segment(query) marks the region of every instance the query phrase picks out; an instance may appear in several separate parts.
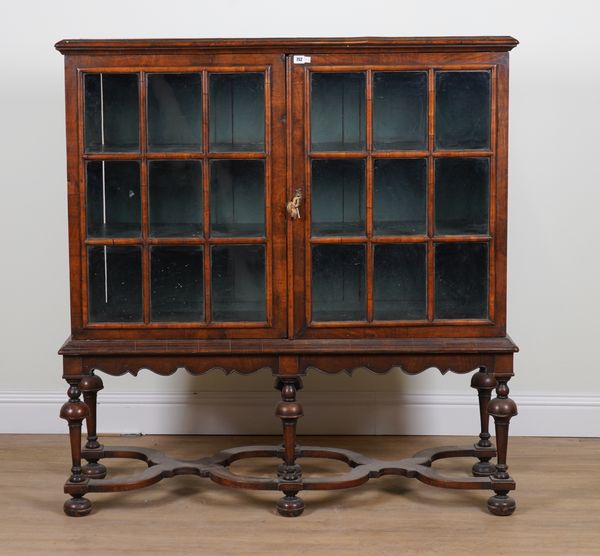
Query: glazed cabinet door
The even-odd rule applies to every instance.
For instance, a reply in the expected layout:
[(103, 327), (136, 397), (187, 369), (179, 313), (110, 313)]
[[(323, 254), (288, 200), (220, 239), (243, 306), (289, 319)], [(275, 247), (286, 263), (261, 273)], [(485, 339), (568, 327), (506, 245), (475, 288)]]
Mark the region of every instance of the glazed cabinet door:
[(255, 55), (243, 62), (232, 63), (230, 57), (210, 56), (210, 61), (174, 59), (172, 64), (155, 66), (143, 57), (135, 68), (90, 66), (77, 68), (80, 109), (79, 134), (79, 167), (82, 264), (81, 281), (81, 319), (84, 330), (118, 330), (121, 336), (142, 329), (144, 336), (174, 334), (197, 337), (285, 337), (286, 331), (285, 189), (285, 68), (280, 56)]
[(403, 54), (404, 64), (399, 56), (312, 56), (308, 64), (287, 60), (292, 77), (293, 143), (293, 167), (289, 191), (302, 190), (301, 218), (293, 220), (294, 329), (299, 337), (337, 337), (373, 335), (494, 334), (503, 326), (502, 304), (503, 284), (493, 282), (497, 265), (503, 265), (504, 223), (499, 220), (496, 208), (499, 195), (505, 200), (505, 183), (497, 180), (498, 166), (505, 174), (505, 153), (498, 152), (497, 137), (503, 133), (496, 122), (498, 76), (505, 68), (498, 56), (490, 63), (439, 60), (430, 55)]

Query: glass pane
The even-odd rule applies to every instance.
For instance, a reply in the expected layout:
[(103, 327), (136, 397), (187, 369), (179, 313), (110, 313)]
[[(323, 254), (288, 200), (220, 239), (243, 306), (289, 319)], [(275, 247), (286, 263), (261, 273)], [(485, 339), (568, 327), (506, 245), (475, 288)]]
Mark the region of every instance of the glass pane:
[(139, 147), (139, 115), (138, 74), (85, 74), (85, 143), (86, 151), (107, 152), (122, 152), (137, 151)]
[(324, 236), (329, 235), (338, 236), (365, 235), (365, 164), (363, 160), (313, 160), (312, 167), (311, 210), (312, 214), (312, 235), (317, 236)]
[(378, 150), (427, 149), (427, 72), (385, 72), (373, 74), (373, 98), (374, 102), (373, 125), (373, 140), (374, 148)]
[(87, 213), (87, 229), (88, 237), (138, 237), (140, 233), (141, 210), (140, 193), (140, 167), (137, 161), (91, 161), (86, 163), (87, 189), (86, 209)]
[(142, 321), (141, 248), (133, 246), (93, 246), (88, 248), (88, 313), (90, 322), (133, 322)]
[(422, 244), (407, 243), (405, 244), (391, 244), (375, 245), (374, 250), (374, 318), (380, 320), (401, 320), (426, 319), (426, 245)]
[(441, 319), (472, 318), (488, 318), (488, 245), (484, 243), (448, 243), (446, 244), (437, 244), (435, 248), (435, 317)]
[(265, 179), (264, 164), (263, 160), (217, 160), (210, 163), (211, 235), (215, 237), (232, 236), (245, 237), (260, 236), (264, 235), (264, 203)]
[(355, 151), (364, 149), (365, 145), (365, 75), (361, 73), (313, 73), (311, 81), (311, 147), (313, 151)]
[(151, 248), (151, 317), (153, 321), (162, 321), (197, 322), (203, 320), (203, 263), (202, 248), (193, 246), (163, 246)]
[(202, 236), (202, 175), (201, 162), (196, 160), (184, 160), (180, 161), (149, 161), (149, 219), (150, 235), (154, 237), (197, 237)]
[(264, 120), (265, 116), (264, 95), (264, 77), (262, 73), (248, 73), (244, 74), (211, 74), (210, 82), (210, 150), (214, 152), (243, 151), (264, 151)]
[(444, 158), (435, 160), (435, 226), (437, 234), (488, 234), (489, 190), (489, 158)]
[(375, 235), (413, 235), (426, 233), (426, 201), (427, 179), (427, 164), (426, 159), (377, 159), (374, 164), (373, 215), (373, 227)]
[(201, 73), (184, 73), (182, 74), (148, 74), (148, 146), (150, 151), (197, 151), (201, 150), (202, 118), (202, 100)]
[(490, 145), (490, 75), (488, 71), (463, 72), (459, 71), (436, 72), (436, 88), (435, 127), (436, 149), (488, 149)]
[(365, 245), (314, 245), (312, 249), (312, 321), (354, 321), (366, 319), (365, 296)]
[(220, 245), (212, 247), (212, 321), (266, 321), (265, 274), (265, 250), (263, 245)]

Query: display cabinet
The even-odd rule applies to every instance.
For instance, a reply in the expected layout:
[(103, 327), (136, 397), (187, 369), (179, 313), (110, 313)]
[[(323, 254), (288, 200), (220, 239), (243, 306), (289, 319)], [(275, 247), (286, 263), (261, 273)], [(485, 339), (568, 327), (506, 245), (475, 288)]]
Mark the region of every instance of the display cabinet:
[[(509, 494), (515, 487), (506, 464), (509, 421), (517, 413), (507, 386), (517, 348), (506, 333), (506, 285), (508, 53), (518, 42), (510, 37), (463, 37), (459, 38), (401, 38), (166, 40), (63, 40), (56, 47), (65, 55), (71, 322), (71, 335), (61, 349), (69, 396), (60, 413), (69, 424), (72, 458), (65, 511), (70, 516), (88, 515), (92, 506), (85, 494), (141, 488), (178, 474), (194, 474), (233, 487), (282, 491), (277, 507), (282, 516), (297, 516), (303, 511), (302, 490), (349, 488), (386, 474), (409, 476), (438, 487), (493, 490), (487, 506), (494, 515), (511, 515), (516, 504)], [(114, 375), (135, 374), (142, 368), (167, 376), (181, 367), (196, 375), (215, 368), (246, 373), (269, 367), (282, 396), (275, 413), (283, 422), (283, 444), (275, 446), (245, 446), (190, 462), (177, 461), (153, 450), (100, 445), (97, 435), (96, 398), (103, 385), (97, 371)], [(471, 384), (478, 392), (481, 433), (475, 445), (434, 448), (399, 461), (381, 461), (343, 450), (296, 444), (296, 425), (303, 412), (296, 395), (306, 371), (349, 372), (361, 366), (380, 374), (397, 367), (412, 375), (433, 367), (442, 372), (473, 373)], [(271, 478), (240, 476), (229, 468), (236, 459), (264, 456), (282, 458)], [(347, 474), (304, 478), (298, 457), (333, 458), (349, 465)], [(125, 478), (106, 478), (105, 458), (134, 458), (147, 462), (148, 470)], [(445, 477), (432, 463), (439, 458), (474, 457), (473, 477)], [(495, 421), (496, 447), (491, 442), (488, 425), (490, 415)], [(88, 440), (82, 447), (81, 430), (85, 420)]]

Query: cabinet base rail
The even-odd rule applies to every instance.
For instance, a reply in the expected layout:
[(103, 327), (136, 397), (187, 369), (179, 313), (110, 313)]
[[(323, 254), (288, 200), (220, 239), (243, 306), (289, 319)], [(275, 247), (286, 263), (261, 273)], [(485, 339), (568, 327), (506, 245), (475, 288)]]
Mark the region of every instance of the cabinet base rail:
[(243, 489), (283, 491), (285, 495), (276, 506), (279, 514), (288, 517), (295, 517), (302, 513), (304, 505), (297, 493), (303, 490), (333, 490), (357, 487), (372, 479), (388, 475), (397, 475), (409, 478), (415, 478), (426, 484), (444, 488), (494, 490), (497, 494), (488, 500), (488, 508), (494, 515), (510, 515), (514, 509), (514, 502), (506, 493), (516, 488), (513, 479), (497, 479), (492, 476), (481, 476), (453, 478), (444, 475), (431, 466), (438, 459), (460, 457), (494, 458), (497, 451), (492, 447), (483, 449), (476, 446), (448, 446), (426, 449), (409, 458), (388, 461), (370, 458), (358, 453), (343, 449), (309, 446), (295, 448), (295, 458), (321, 458), (341, 461), (351, 467), (348, 472), (327, 477), (299, 478), (291, 481), (279, 467), (278, 477), (270, 478), (238, 475), (230, 470), (230, 464), (241, 459), (265, 457), (284, 458), (284, 447), (256, 445), (234, 448), (222, 451), (213, 456), (190, 461), (182, 461), (171, 458), (158, 450), (135, 447), (101, 447), (96, 450), (82, 450), (82, 458), (96, 461), (107, 458), (121, 458), (141, 460), (147, 464), (147, 469), (126, 477), (111, 479), (87, 478), (79, 482), (66, 481), (64, 491), (74, 497), (65, 503), (65, 513), (70, 516), (84, 516), (91, 512), (91, 502), (82, 496), (88, 493), (128, 491), (147, 487), (166, 478), (182, 475), (195, 475), (208, 478), (220, 485)]

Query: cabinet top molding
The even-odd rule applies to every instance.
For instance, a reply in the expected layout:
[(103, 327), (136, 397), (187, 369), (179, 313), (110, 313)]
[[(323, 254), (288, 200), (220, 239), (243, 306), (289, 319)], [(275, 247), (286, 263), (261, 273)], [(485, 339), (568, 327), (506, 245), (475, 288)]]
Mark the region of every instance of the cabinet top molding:
[(312, 52), (327, 51), (340, 51), (365, 48), (395, 51), (420, 51), (445, 52), (476, 51), (510, 51), (519, 43), (515, 38), (508, 36), (463, 36), (461, 37), (346, 37), (324, 38), (234, 38), (218, 39), (214, 38), (192, 39), (67, 39), (59, 41), (55, 46), (61, 53), (128, 53), (144, 51), (168, 52), (191, 51), (216, 51), (233, 48), (241, 50), (262, 51), (273, 51), (290, 50), (290, 53), (299, 49)]

